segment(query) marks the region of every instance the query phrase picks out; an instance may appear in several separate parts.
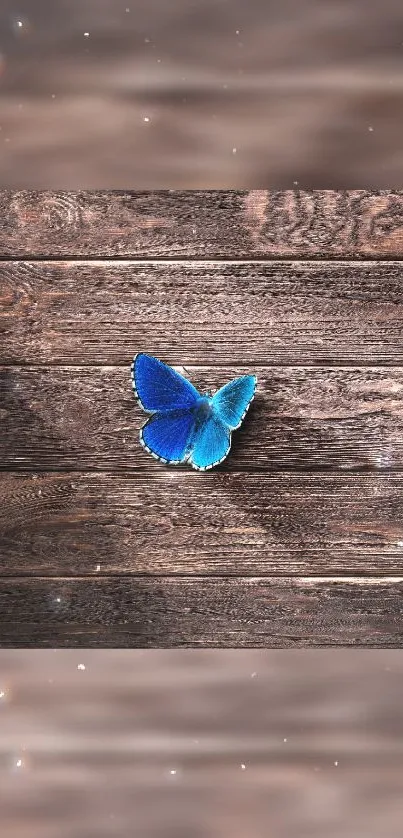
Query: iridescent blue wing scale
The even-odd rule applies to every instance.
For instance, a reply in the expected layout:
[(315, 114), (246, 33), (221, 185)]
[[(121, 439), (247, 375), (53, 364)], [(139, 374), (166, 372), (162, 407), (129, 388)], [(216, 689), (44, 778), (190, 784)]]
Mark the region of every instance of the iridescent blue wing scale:
[(212, 468), (222, 462), (228, 455), (231, 445), (231, 432), (240, 426), (244, 418), (255, 393), (257, 380), (255, 376), (246, 375), (232, 381), (223, 387), (211, 399), (212, 413), (197, 433), (193, 442), (190, 463), (196, 469), (203, 471)]
[(226, 425), (232, 430), (239, 428), (253, 399), (255, 393), (257, 381), (256, 377), (252, 375), (246, 375), (233, 380), (224, 386), (213, 396), (212, 401), (213, 410), (216, 416)]
[(189, 451), (189, 444), (192, 437), (195, 419), (194, 409), (186, 409), (167, 411), (163, 413), (156, 413), (149, 418), (140, 432), (140, 441), (144, 448), (154, 457), (167, 464), (179, 464), (185, 460)]
[(159, 412), (193, 407), (201, 396), (194, 386), (186, 379), (172, 368), (155, 358), (140, 352), (134, 359), (131, 369), (134, 392), (142, 409), (148, 412)]
[(228, 455), (231, 445), (231, 435), (230, 431), (217, 416), (212, 413), (202, 426), (193, 441), (192, 449), (189, 461), (192, 466), (197, 470), (204, 471), (214, 467), (223, 461)]
[(131, 371), (134, 392), (142, 409), (153, 414), (140, 431), (140, 443), (155, 458), (167, 464), (178, 464), (187, 457), (195, 423), (195, 407), (201, 396), (191, 383), (172, 368), (153, 357), (140, 352), (133, 360)]

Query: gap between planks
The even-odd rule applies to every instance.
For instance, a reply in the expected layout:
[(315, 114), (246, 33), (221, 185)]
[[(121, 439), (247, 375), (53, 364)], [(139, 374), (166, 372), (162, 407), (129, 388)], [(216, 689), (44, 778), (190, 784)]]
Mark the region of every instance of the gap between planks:
[(26, 254), (19, 256), (0, 256), (0, 263), (18, 263), (22, 262), (49, 263), (74, 263), (78, 264), (93, 263), (104, 263), (125, 264), (129, 263), (142, 264), (154, 264), (181, 265), (185, 263), (219, 264), (236, 265), (248, 264), (253, 265), (262, 265), (276, 263), (294, 264), (312, 262), (316, 264), (324, 264), (329, 263), (342, 266), (353, 263), (362, 266), (370, 265), (374, 263), (378, 265), (393, 263), (397, 264), (403, 263), (403, 259), (399, 259), (392, 255), (370, 256), (366, 255), (343, 258), (321, 255), (289, 256), (274, 255), (261, 258), (229, 258), (225, 256), (214, 256), (210, 255), (205, 257), (199, 254), (192, 256), (185, 255), (172, 258), (165, 257), (125, 256), (92, 256), (68, 255), (64, 256), (60, 254), (40, 256)]
[[(235, 580), (239, 582), (243, 580), (259, 582), (264, 580), (277, 581), (289, 580), (294, 581), (302, 580), (307, 583), (343, 583), (363, 585), (397, 584), (403, 582), (403, 577), (393, 575), (387, 571), (376, 573), (372, 572), (370, 577), (364, 571), (361, 575), (355, 571), (353, 576), (347, 573), (337, 576), (331, 575), (327, 576), (312, 574), (297, 573), (291, 574), (288, 570), (285, 574), (277, 573), (228, 573), (222, 572), (190, 573), (156, 573), (132, 572), (112, 573), (95, 570), (91, 573), (76, 575), (39, 574), (34, 573), (20, 574), (0, 572), (0, 580), (9, 583), (22, 581), (35, 583), (46, 582), (64, 582), (68, 583), (84, 581), (95, 581), (102, 584), (110, 580), (146, 581), (173, 581), (178, 582), (191, 580), (192, 582), (203, 581)], [(284, 552), (291, 552), (298, 553), (298, 550)]]

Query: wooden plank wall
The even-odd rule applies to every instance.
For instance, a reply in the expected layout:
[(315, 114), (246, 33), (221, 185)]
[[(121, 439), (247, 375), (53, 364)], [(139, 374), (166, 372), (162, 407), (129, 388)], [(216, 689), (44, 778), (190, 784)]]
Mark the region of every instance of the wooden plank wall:
[[(2, 365), (0, 645), (5, 646), (309, 646), (332, 645), (400, 646), (403, 638), (403, 502), (402, 498), (403, 420), (403, 193), (174, 192), (0, 193), (0, 275), (2, 290)], [(138, 445), (138, 430), (144, 418), (132, 395), (129, 369), (132, 356), (143, 349), (187, 372), (198, 387), (218, 387), (235, 375), (252, 370), (259, 376), (258, 395), (228, 459), (217, 469), (205, 474), (168, 469), (153, 461)]]

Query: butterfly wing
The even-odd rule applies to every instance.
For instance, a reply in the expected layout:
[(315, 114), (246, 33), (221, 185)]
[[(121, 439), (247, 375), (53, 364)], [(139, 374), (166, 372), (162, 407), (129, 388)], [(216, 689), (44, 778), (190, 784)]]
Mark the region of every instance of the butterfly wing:
[(198, 470), (203, 471), (207, 470), (217, 465), (225, 459), (229, 452), (231, 445), (231, 434), (229, 429), (213, 412), (204, 423), (196, 434), (193, 444), (190, 458), (190, 462), (193, 467)]
[(212, 403), (214, 413), (220, 420), (232, 430), (236, 429), (240, 426), (253, 399), (255, 393), (257, 381), (256, 377), (252, 375), (245, 375), (230, 382), (224, 386), (213, 396)]
[(195, 412), (191, 407), (172, 411), (167, 411), (163, 413), (156, 413), (151, 416), (140, 431), (140, 441), (143, 446), (151, 455), (167, 464), (178, 464), (186, 458), (189, 450), (189, 443), (192, 436), (195, 420)]
[(190, 408), (195, 405), (200, 396), (194, 385), (169, 366), (155, 358), (140, 352), (134, 359), (131, 368), (133, 387), (140, 406), (147, 412), (157, 412)]
[(196, 433), (193, 442), (190, 463), (195, 469), (202, 470), (210, 469), (222, 462), (229, 453), (231, 445), (231, 431), (239, 427), (254, 396), (257, 382), (255, 376), (246, 375), (232, 381), (220, 389), (212, 398), (212, 413)]

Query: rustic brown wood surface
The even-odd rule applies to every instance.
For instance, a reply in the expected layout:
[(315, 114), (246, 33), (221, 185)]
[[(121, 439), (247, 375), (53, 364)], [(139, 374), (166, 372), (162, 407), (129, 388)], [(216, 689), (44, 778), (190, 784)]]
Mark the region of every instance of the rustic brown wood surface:
[(3, 191), (0, 196), (0, 250), (3, 255), (14, 257), (142, 257), (231, 258), (301, 257), (340, 258), (374, 257), (401, 258), (403, 244), (403, 192), (327, 191), (306, 192), (300, 191), (274, 192), (261, 191), (165, 191), (147, 192), (53, 192)]
[(403, 578), (367, 577), (361, 578), (253, 577), (185, 577), (178, 574), (172, 577), (100, 578), (49, 579), (38, 576), (34, 580), (11, 577), (0, 581), (1, 638), (3, 647), (28, 646), (135, 647), (251, 647), (268, 646), (272, 648), (313, 647), (322, 645), (383, 647), (403, 644), (403, 627), (401, 615), (403, 596)]
[(147, 471), (135, 475), (82, 473), (7, 474), (3, 479), (0, 500), (0, 521), (4, 537), (0, 568), (2, 576), (75, 576), (207, 574), (220, 575), (295, 575), (358, 574), (397, 575), (402, 571), (403, 551), (403, 476), (345, 475), (340, 474), (244, 473), (233, 474), (166, 471), (161, 476), (151, 462)]
[[(59, 193), (0, 193), (0, 226), (2, 307), (1, 376), (1, 457), (0, 646), (308, 646), (329, 645), (400, 646), (402, 642), (403, 558), (402, 471), (403, 451), (403, 196), (398, 193)], [(139, 350), (151, 352), (189, 375), (199, 388), (216, 388), (240, 373), (254, 371), (259, 381), (257, 397), (241, 430), (235, 433), (230, 458), (206, 475), (157, 465), (140, 447), (137, 433), (145, 417), (134, 401), (130, 380), (130, 358)]]
[[(258, 394), (242, 427), (234, 433), (231, 454), (213, 474), (225, 471), (329, 468), (388, 471), (403, 467), (403, 367), (361, 367), (357, 368), (317, 367), (253, 367), (258, 380)], [(0, 451), (1, 463), (14, 470), (58, 470), (65, 468), (76, 470), (121, 471), (145, 470), (152, 478), (156, 467), (138, 443), (138, 432), (146, 417), (133, 397), (130, 378), (130, 364), (118, 367), (62, 366), (8, 366), (0, 369), (0, 385), (4, 391)], [(201, 391), (216, 389), (236, 375), (248, 371), (247, 367), (194, 368), (188, 365), (185, 370)]]
[(2, 360), (9, 363), (122, 364), (128, 366), (134, 353), (139, 350), (153, 352), (171, 363), (217, 365), (306, 364), (402, 364), (403, 267), (401, 262), (290, 262), (250, 263), (185, 261), (181, 262), (62, 262), (0, 262), (0, 276), (3, 304)]

